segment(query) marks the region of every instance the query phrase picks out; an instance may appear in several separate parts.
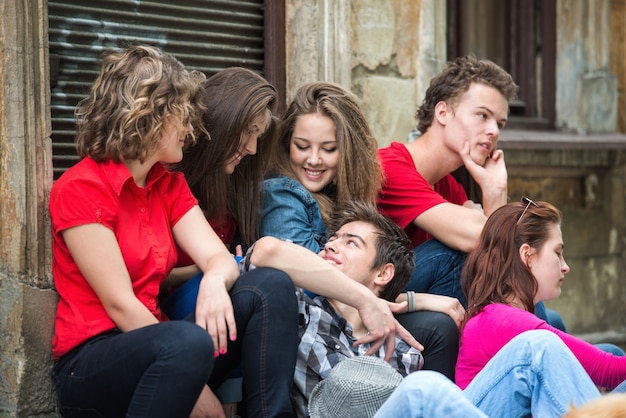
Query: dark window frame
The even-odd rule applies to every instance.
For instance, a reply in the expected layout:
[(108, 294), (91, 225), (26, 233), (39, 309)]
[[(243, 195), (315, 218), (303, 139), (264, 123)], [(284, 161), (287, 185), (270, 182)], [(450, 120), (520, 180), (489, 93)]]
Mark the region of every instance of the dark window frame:
[[(502, 33), (494, 35), (504, 38), (502, 55), (504, 62), (500, 63), (511, 75), (520, 87), (519, 99), (511, 104), (511, 113), (508, 127), (516, 129), (533, 129), (550, 130), (554, 129), (556, 116), (556, 61), (556, 0), (504, 0), (504, 6), (495, 14), (482, 17), (486, 20), (495, 19), (503, 19)], [(467, 29), (464, 25), (467, 11), (464, 7), (464, 0), (447, 0), (448, 12), (448, 59), (472, 53), (482, 58), (495, 59), (489, 56), (481, 56), (466, 46), (464, 42)], [(490, 25), (497, 31), (499, 25)]]
[(285, 31), (286, 23), (285, 2), (269, 0), (264, 0), (264, 66), (265, 76), (268, 81), (276, 87), (279, 97), (279, 112), (282, 113), (286, 107), (286, 63), (285, 50), (286, 52), (285, 39), (286, 33)]

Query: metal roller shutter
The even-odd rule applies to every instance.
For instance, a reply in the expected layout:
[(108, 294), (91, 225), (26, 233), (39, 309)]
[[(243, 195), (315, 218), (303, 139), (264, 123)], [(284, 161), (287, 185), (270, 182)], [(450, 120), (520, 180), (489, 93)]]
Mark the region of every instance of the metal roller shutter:
[(49, 0), (48, 5), (51, 78), (51, 110), (54, 178), (58, 178), (64, 171), (78, 161), (74, 145), (74, 110), (77, 103), (86, 95), (100, 68), (100, 54), (105, 50), (124, 47), (128, 42), (140, 42), (157, 46), (181, 60), (190, 69), (200, 70), (209, 76), (222, 69), (231, 66), (244, 66), (263, 74), (264, 58), (263, 29), (263, 0), (181, 0), (174, 2), (163, 0), (99, 0)]

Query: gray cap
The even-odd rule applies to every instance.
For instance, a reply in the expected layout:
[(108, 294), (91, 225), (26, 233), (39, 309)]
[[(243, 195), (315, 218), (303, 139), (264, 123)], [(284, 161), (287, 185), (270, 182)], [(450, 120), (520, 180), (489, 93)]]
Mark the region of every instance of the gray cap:
[(364, 418), (373, 417), (377, 411), (400, 383), (403, 378), (390, 364), (379, 358), (371, 356), (357, 356), (342, 361), (334, 367), (327, 378), (316, 385), (311, 394), (308, 407), (311, 418)]

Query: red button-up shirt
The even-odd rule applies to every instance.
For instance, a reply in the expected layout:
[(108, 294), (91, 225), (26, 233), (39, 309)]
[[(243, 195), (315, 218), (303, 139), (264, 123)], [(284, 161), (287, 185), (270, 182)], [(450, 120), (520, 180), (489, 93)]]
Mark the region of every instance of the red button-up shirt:
[(175, 264), (177, 258), (172, 232), (173, 225), (197, 203), (181, 173), (169, 173), (161, 164), (156, 164), (148, 174), (145, 188), (138, 187), (124, 164), (110, 161), (96, 162), (90, 158), (84, 158), (56, 181), (52, 188), (49, 206), (53, 231), (53, 274), (55, 285), (60, 297), (56, 315), (53, 343), (53, 357), (57, 359), (74, 347), (91, 337), (115, 327), (115, 324), (107, 314), (101, 302), (76, 265), (63, 239), (62, 230), (85, 224), (100, 223), (114, 232), (131, 279), (135, 295), (159, 320), (163, 319), (157, 300), (160, 285)]

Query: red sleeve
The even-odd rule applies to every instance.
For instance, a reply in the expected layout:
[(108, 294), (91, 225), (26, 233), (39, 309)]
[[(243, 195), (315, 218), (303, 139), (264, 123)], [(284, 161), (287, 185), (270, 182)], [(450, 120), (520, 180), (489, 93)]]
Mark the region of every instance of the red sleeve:
[[(92, 176), (88, 170), (82, 170), (83, 166), (91, 162), (87, 161), (66, 176), (58, 180), (52, 189), (49, 208), (51, 215), (53, 233), (57, 234), (66, 229), (77, 226), (94, 223), (100, 223), (114, 231), (116, 226), (119, 203), (119, 196), (113, 192), (109, 185), (96, 176)], [(79, 175), (72, 176), (77, 170)]]
[[(402, 228), (407, 228), (419, 215), (437, 205), (447, 202), (462, 205), (467, 199), (464, 189), (450, 174), (437, 183), (433, 189), (423, 176), (417, 171), (409, 152), (403, 144), (395, 142), (388, 147), (379, 149), (379, 157), (385, 176), (382, 190), (379, 196), (378, 203), (380, 211), (388, 216)], [(417, 237), (415, 233), (410, 233), (414, 246), (430, 238), (422, 231), (423, 237)]]
[(162, 197), (162, 201), (169, 206), (168, 211), (170, 218), (170, 224), (172, 227), (190, 210), (199, 203), (193, 195), (182, 173), (175, 172), (173, 173), (168, 173), (170, 177), (168, 181), (159, 185), (160, 189), (159, 191)]

